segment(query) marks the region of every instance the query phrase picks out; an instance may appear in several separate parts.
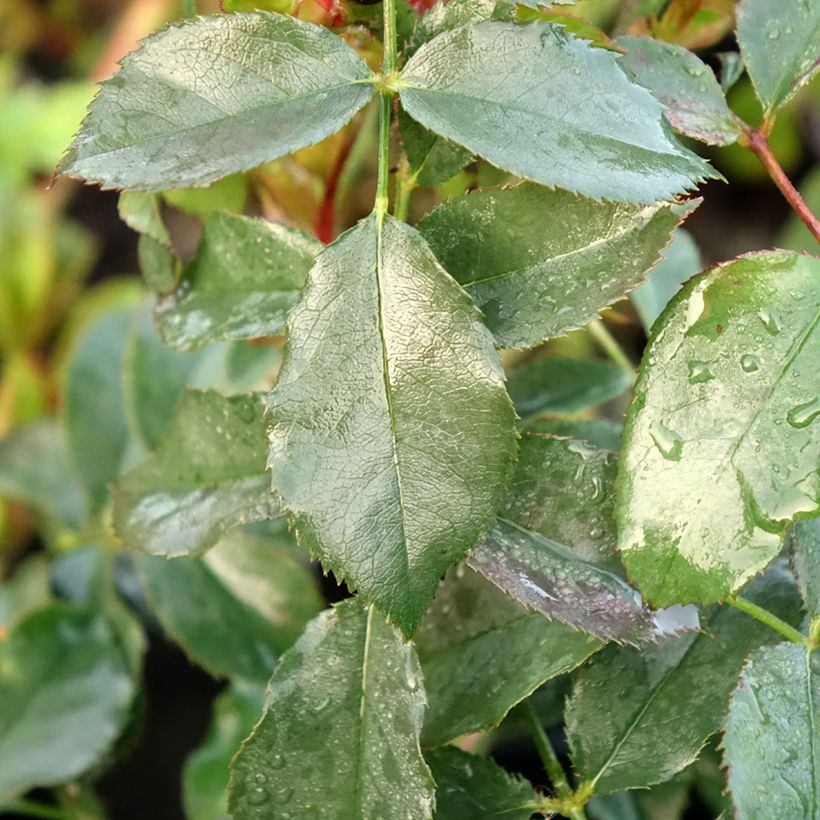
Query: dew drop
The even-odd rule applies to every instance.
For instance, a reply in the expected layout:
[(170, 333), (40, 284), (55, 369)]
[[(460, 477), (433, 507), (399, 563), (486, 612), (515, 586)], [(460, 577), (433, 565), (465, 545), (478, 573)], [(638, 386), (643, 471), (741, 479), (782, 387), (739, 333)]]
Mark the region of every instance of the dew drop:
[(742, 370), (747, 373), (751, 373), (759, 370), (760, 364), (759, 358), (754, 354), (750, 353), (746, 353), (741, 358), (740, 362)]
[(793, 427), (799, 429), (807, 427), (820, 413), (820, 397), (814, 397), (810, 401), (797, 405), (789, 410), (786, 417), (789, 424)]
[(777, 335), (780, 331), (780, 325), (776, 316), (767, 309), (763, 308), (758, 314), (758, 315), (766, 330), (772, 335)]
[(276, 770), (281, 769), (285, 766), (286, 762), (285, 757), (280, 753), (275, 753), (268, 759), (268, 764), (270, 768)]
[(708, 363), (698, 360), (690, 360), (688, 363), (688, 381), (693, 384), (706, 382), (710, 380), (714, 377), (709, 367)]
[(287, 804), (290, 800), (294, 790), (290, 787), (285, 787), (277, 792), (275, 796), (275, 801), (279, 806)]
[(260, 785), (267, 783), (268, 779), (266, 775), (262, 772), (258, 772), (254, 774), (253, 778), (256, 783)]
[(248, 804), (255, 806), (260, 806), (269, 802), (270, 796), (268, 790), (260, 786), (258, 786), (253, 788), (248, 792), (247, 799)]
[(677, 461), (681, 458), (683, 446), (683, 442), (679, 434), (669, 428), (660, 421), (656, 420), (651, 425), (649, 429), (650, 436), (661, 454), (666, 460)]

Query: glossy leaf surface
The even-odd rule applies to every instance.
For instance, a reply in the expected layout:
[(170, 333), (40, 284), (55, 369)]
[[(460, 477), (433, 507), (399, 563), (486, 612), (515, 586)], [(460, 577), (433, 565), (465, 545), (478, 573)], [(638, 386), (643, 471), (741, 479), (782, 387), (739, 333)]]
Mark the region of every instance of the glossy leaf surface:
[(424, 219), (419, 228), (443, 266), (459, 281), (476, 302), (500, 347), (531, 346), (544, 339), (558, 336), (587, 323), (603, 309), (642, 282), (676, 227), (692, 206), (661, 205), (649, 207), (593, 201), (564, 191), (553, 191), (526, 184), (511, 188), (478, 192), (445, 203)]
[(433, 817), (434, 783), (418, 745), (425, 704), (423, 681), (415, 652), (372, 606), (365, 611), (357, 601), (346, 601), (313, 620), (298, 643), (281, 658), (268, 686), (266, 711), (233, 762), (229, 806), (234, 820), (264, 820), (285, 815), (331, 820), (346, 817), (368, 820), (422, 820)]
[(317, 142), (338, 130), (372, 97), (371, 72), (350, 46), (325, 29), (284, 15), (262, 13), (236, 15), (214, 15), (181, 21), (145, 39), (140, 48), (124, 58), (121, 69), (102, 85), (79, 132), (59, 167), (61, 171), (110, 188), (151, 191), (203, 185), (237, 171), (245, 170)]
[(820, 517), (808, 520), (795, 522), (790, 531), (791, 537), (792, 564), (799, 587), (808, 611), (814, 615), (820, 615)]
[(401, 103), (409, 114), (425, 127), (470, 149), (499, 167), (543, 185), (556, 186), (594, 197), (650, 204), (686, 190), (712, 173), (704, 162), (676, 143), (661, 122), (661, 107), (645, 89), (631, 83), (618, 66), (615, 55), (566, 34), (561, 28), (538, 22), (524, 25), (490, 21), (447, 31), (418, 49), (402, 71)]
[(441, 586), (416, 637), (423, 668), (429, 705), (423, 735), (424, 746), (439, 746), (463, 734), (497, 726), (513, 706), (525, 698), (546, 681), (575, 668), (601, 646), (601, 641), (556, 621), (549, 621), (539, 613), (530, 612), (477, 573), (460, 565), (450, 572)]
[[(778, 634), (733, 608), (724, 605), (705, 612), (702, 617), (703, 632), (675, 636), (638, 650), (609, 646), (578, 674), (566, 718), (574, 765), (582, 782), (594, 784), (596, 792), (607, 793), (647, 786), (664, 781), (694, 761), (706, 740), (720, 728), (731, 692), (746, 656), (759, 646), (778, 642)], [(790, 623), (800, 623), (800, 603), (789, 574), (777, 565), (748, 591), (748, 597)]]
[(535, 798), (532, 786), (524, 780), (512, 776), (492, 761), (478, 757), (451, 746), (432, 751), (426, 757), (437, 785), (435, 820), (487, 820), (496, 817), (506, 820), (529, 820), (533, 810), (519, 807), (533, 802)]
[(798, 88), (807, 82), (820, 66), (820, 6), (812, 0), (742, 0), (737, 11), (737, 38), (749, 76), (766, 111), (774, 111), (788, 101)]
[(0, 640), (0, 803), (35, 786), (50, 786), (74, 779), (100, 760), (119, 734), (128, 712), (134, 689), (127, 663), (108, 624), (98, 615), (60, 604), (41, 609), (18, 623), (5, 640)]
[(723, 739), (724, 763), (728, 771), (729, 787), (737, 816), (741, 818), (767, 817), (773, 820), (811, 820), (817, 816), (820, 798), (820, 725), (817, 712), (820, 701), (820, 656), (797, 644), (783, 643), (777, 646), (758, 649), (748, 660), (732, 697)]
[(724, 94), (711, 69), (694, 54), (680, 46), (645, 37), (621, 37), (615, 42), (627, 51), (621, 62), (622, 67), (637, 83), (647, 88), (665, 107), (664, 116), (677, 131), (712, 145), (726, 145), (735, 142), (741, 131), (726, 102)]
[(226, 213), (207, 215), (203, 221), (203, 236), (195, 258), (186, 268), (177, 289), (160, 300), (155, 314), (165, 342), (173, 346), (189, 349), (220, 339), (250, 339), (283, 333), (287, 313), (296, 301), (315, 257), (322, 246), (306, 234), (277, 224)]
[(658, 606), (679, 602), (714, 602), (742, 586), (779, 552), (785, 526), (797, 516), (815, 514), (820, 490), (820, 442), (816, 429), (820, 406), (818, 305), (820, 301), (820, 260), (788, 252), (766, 252), (750, 255), (712, 269), (686, 286), (658, 321), (643, 362), (625, 432), (616, 514), (619, 524), (619, 544), (628, 573), (648, 599)]
[(540, 413), (571, 413), (606, 402), (622, 394), (631, 386), (631, 379), (624, 369), (602, 360), (550, 356), (526, 363), (512, 371), (508, 378), (508, 391), (519, 415), (524, 418)]
[(138, 565), (153, 610), (168, 633), (191, 657), (215, 676), (246, 679), (264, 684), (271, 675), (277, 657), (294, 643), (306, 624), (321, 608), (320, 598), (310, 573), (287, 551), (275, 548), (264, 540), (252, 538), (235, 531), (228, 534), (202, 558), (187, 557), (168, 559), (158, 556), (139, 555)]
[(374, 601), (407, 635), (417, 627), (445, 569), (466, 554), (496, 511), (514, 455), (514, 416), (492, 340), (471, 301), (437, 263), (426, 243), (413, 229), (387, 216), (381, 229), (372, 215), (342, 236), (318, 258), (300, 304), (290, 313), (288, 350), (277, 385), (269, 398), (271, 480), (296, 528), (302, 544), (369, 601)]
[(128, 546), (150, 553), (169, 556), (203, 552), (215, 543), (231, 527), (273, 517), (278, 514), (264, 467), (264, 441), (263, 404), (260, 396), (251, 395), (226, 398), (213, 391), (188, 391), (183, 396), (176, 415), (154, 455), (122, 478), (115, 490), (114, 526)]

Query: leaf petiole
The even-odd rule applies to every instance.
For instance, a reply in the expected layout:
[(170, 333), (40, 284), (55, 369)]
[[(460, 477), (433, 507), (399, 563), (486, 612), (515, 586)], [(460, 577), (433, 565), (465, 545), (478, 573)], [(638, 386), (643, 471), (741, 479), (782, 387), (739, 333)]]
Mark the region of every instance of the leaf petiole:
[(792, 642), (804, 645), (810, 650), (815, 647), (814, 641), (766, 609), (744, 598), (738, 596), (728, 598), (726, 602), (740, 611), (760, 621), (776, 631)]
[(596, 341), (612, 362), (622, 368), (630, 377), (634, 382), (635, 376), (635, 370), (634, 366), (619, 343), (612, 335), (600, 319), (595, 319), (588, 326), (589, 331)]

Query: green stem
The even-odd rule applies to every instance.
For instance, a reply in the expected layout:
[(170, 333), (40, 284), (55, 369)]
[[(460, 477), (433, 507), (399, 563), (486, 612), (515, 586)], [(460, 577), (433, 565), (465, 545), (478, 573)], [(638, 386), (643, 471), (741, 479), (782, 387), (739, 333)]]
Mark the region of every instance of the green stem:
[(398, 62), (397, 51), (396, 16), (395, 0), (384, 0), (383, 10), (384, 14), (382, 84), (379, 89), (380, 97), (380, 120), (379, 131), (377, 188), (374, 208), (380, 224), (388, 210), (389, 196), (389, 172), (390, 132), (394, 91), (389, 86), (389, 80), (396, 71)]
[(183, 16), (187, 18), (197, 16), (198, 12), (197, 0), (181, 0), (182, 10)]
[(609, 331), (601, 320), (597, 319), (591, 322), (588, 327), (591, 334), (613, 363), (622, 368), (634, 381), (635, 373), (634, 366), (621, 346)]
[(747, 599), (740, 597), (728, 597), (727, 603), (744, 613), (760, 621), (781, 634), (790, 641), (801, 644), (812, 650), (813, 642), (803, 634), (768, 610), (755, 604)]
[(407, 160), (405, 156), (402, 160), (396, 179), (396, 195), (394, 207), (394, 216), (399, 220), (407, 222), (411, 197), (413, 192), (417, 186), (415, 175), (410, 174)]
[(16, 813), (38, 818), (44, 818), (47, 820), (70, 820), (71, 816), (68, 812), (56, 807), (44, 805), (40, 803), (24, 798), (19, 798), (14, 801), (3, 808)]

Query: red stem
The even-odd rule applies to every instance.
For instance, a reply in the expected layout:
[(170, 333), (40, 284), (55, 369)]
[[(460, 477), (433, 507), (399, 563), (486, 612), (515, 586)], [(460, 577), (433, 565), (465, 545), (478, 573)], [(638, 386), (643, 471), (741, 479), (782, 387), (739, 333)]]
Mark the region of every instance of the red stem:
[(350, 135), (342, 147), (335, 164), (326, 182), (324, 196), (317, 213), (315, 231), (317, 238), (326, 245), (332, 242), (335, 237), (335, 198), (341, 176), (359, 131), (359, 126), (355, 126)]
[(798, 216), (805, 224), (816, 240), (820, 243), (820, 219), (815, 215), (788, 178), (772, 152), (765, 135), (756, 129), (750, 129), (745, 132), (746, 144), (756, 154), (778, 188)]

